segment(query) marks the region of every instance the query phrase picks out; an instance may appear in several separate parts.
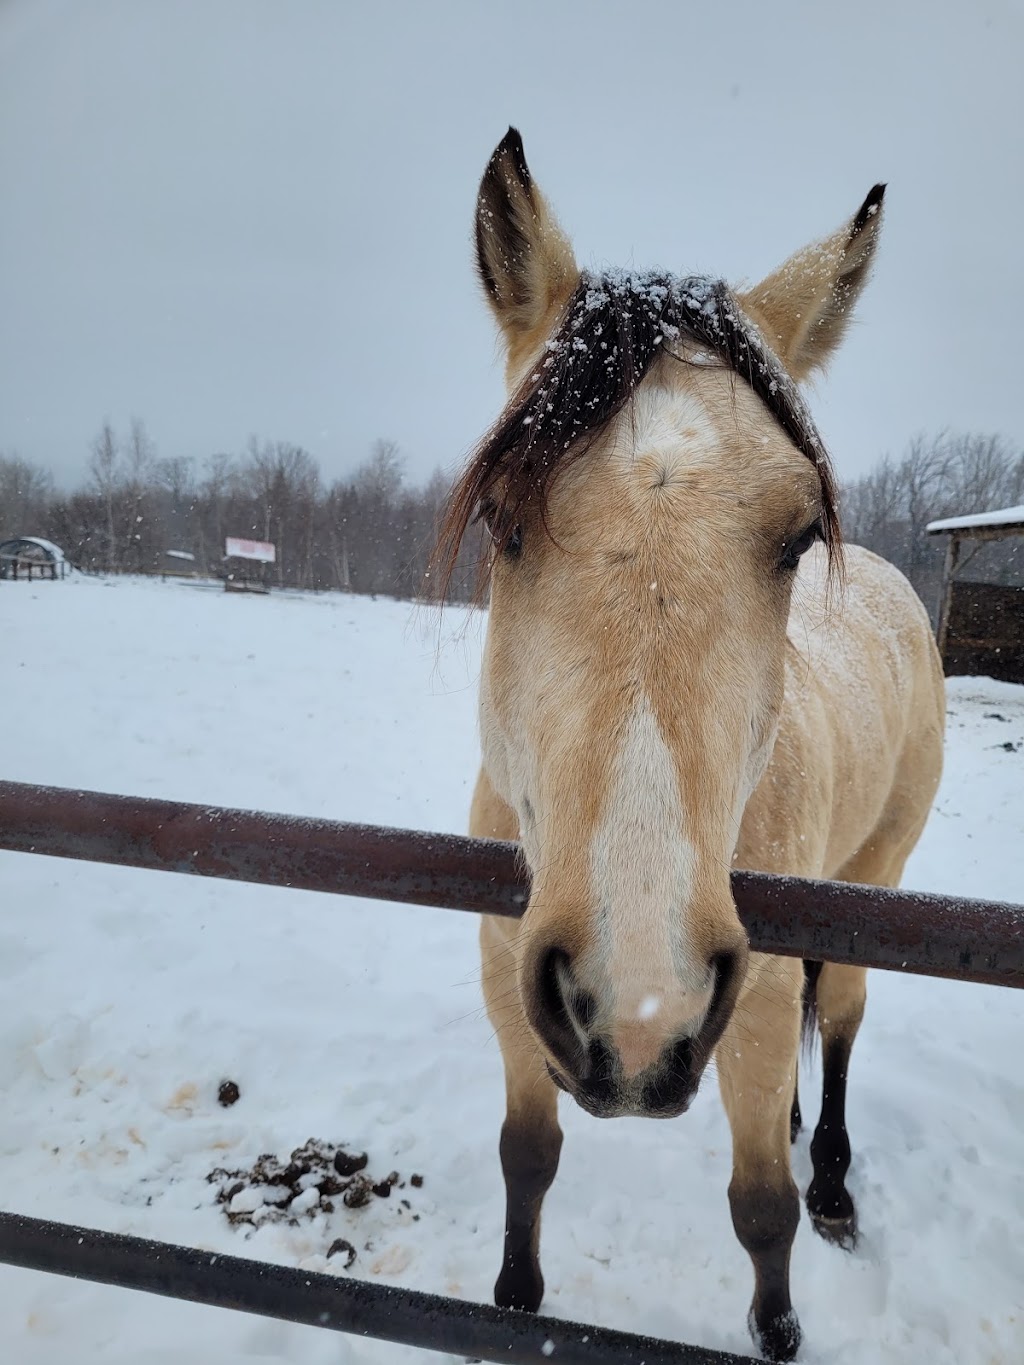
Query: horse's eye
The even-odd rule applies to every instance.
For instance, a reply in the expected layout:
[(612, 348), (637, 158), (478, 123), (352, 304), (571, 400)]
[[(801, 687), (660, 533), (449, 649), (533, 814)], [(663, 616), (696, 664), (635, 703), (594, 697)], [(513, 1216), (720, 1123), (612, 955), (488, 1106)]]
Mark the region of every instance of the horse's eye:
[(800, 559), (811, 547), (816, 540), (823, 539), (823, 524), (819, 518), (803, 532), (784, 544), (778, 563), (779, 569), (787, 572), (794, 571), (797, 567)]
[(497, 503), (492, 498), (486, 498), (481, 503), (477, 518), (484, 521), (488, 532), (495, 545), (507, 559), (517, 559), (521, 556), (523, 545), (523, 535), (522, 526), (517, 523), (510, 527)]

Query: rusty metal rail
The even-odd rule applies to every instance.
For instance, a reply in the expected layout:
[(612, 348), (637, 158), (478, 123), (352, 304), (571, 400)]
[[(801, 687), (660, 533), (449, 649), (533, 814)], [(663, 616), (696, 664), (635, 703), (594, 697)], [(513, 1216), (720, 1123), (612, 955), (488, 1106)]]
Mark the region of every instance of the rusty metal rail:
[[(492, 841), (0, 781), (0, 849), (508, 916), (522, 915), (528, 899), (528, 881), (514, 845)], [(1024, 987), (1024, 906), (738, 871), (732, 877), (738, 910), (754, 950), (1019, 988)]]

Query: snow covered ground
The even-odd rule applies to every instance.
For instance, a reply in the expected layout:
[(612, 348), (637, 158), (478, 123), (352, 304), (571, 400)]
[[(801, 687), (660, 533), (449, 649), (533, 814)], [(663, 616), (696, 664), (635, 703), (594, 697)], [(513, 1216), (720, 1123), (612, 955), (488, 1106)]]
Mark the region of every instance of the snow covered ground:
[[(340, 1268), (324, 1254), (342, 1236), (359, 1250), (353, 1274), (486, 1301), (499, 1263), (503, 1203), (496, 1142), (503, 1104), (499, 1054), (480, 1004), (474, 917), (0, 853), (0, 1208), (314, 1268)], [(76, 581), (0, 587), (0, 773), (6, 778), (443, 830), (464, 830), (476, 760), (475, 695), (481, 620), (338, 596), (242, 598), (182, 583)], [(852, 1256), (825, 1245), (802, 1221), (794, 1253), (793, 1286), (805, 1333), (804, 1362), (1017, 1365), (1024, 1359), (1024, 994), (876, 973), (851, 1075), (849, 1120), (863, 1240)], [(543, 1252), (550, 1313), (745, 1352), (750, 1269), (728, 1221), (729, 1135), (712, 1082), (682, 1120), (594, 1122), (565, 1101), (563, 1167), (546, 1206)], [(409, 1350), (0, 1267), (1, 1358), (16, 1365), (246, 1365), (265, 1360), (311, 1365), (430, 1359)], [(947, 772), (934, 814), (908, 872), (907, 885), (1024, 901), (1024, 746), (1024, 695), (1024, 689), (975, 679), (951, 683)], [(204, 1176), (215, 1166), (246, 1167), (263, 1151), (285, 1155), (310, 1136), (369, 1152), (372, 1175), (422, 1173), (423, 1187), (355, 1209), (251, 1232), (228, 1225)], [(233, 1108), (217, 1105), (218, 1084), (230, 1077), (242, 1092)], [(793, 1158), (802, 1187), (811, 1173), (805, 1132)], [(818, 1078), (804, 1074), (805, 1115)]]

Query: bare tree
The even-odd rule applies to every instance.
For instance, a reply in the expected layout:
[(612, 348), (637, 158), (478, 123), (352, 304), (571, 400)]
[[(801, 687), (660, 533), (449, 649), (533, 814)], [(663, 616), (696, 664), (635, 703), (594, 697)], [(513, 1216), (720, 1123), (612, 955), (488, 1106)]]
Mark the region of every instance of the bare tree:
[(124, 447), (124, 474), (122, 492), (122, 512), (124, 523), (125, 548), (122, 558), (124, 566), (135, 571), (155, 567), (160, 551), (152, 536), (147, 536), (147, 519), (149, 495), (153, 482), (156, 456), (155, 447), (141, 418), (133, 416), (130, 423), (129, 434)]
[(160, 550), (165, 551), (172, 549), (195, 553), (199, 519), (196, 514), (197, 492), (195, 462), (188, 457), (176, 456), (157, 460), (153, 467), (153, 488), (150, 496), (151, 516), (161, 541)]
[(40, 534), (46, 523), (53, 494), (53, 478), (13, 453), (0, 455), (0, 540), (28, 534)]
[(396, 592), (403, 552), (401, 527), (396, 524), (403, 486), (404, 462), (394, 441), (379, 440), (373, 446), (368, 460), (358, 468), (351, 481), (353, 524), (349, 539), (352, 579), (357, 591), (376, 593)]
[[(844, 524), (848, 540), (863, 544), (892, 561), (906, 573), (930, 609), (935, 607), (941, 578), (943, 546), (925, 533), (928, 522), (942, 517), (983, 511), (1024, 501), (1024, 457), (999, 436), (973, 433), (957, 434), (943, 432), (933, 437), (915, 436), (900, 460), (885, 456), (874, 470), (846, 488), (843, 501)], [(1014, 541), (984, 546), (972, 553), (973, 571), (997, 581), (1012, 582), (1019, 578), (1018, 546)]]
[(105, 515), (106, 547), (106, 567), (110, 570), (116, 570), (119, 566), (115, 531), (114, 504), (120, 481), (119, 474), (118, 445), (113, 429), (109, 421), (105, 421), (98, 435), (94, 438), (91, 449), (90, 469), (95, 489), (102, 501)]
[(302, 448), (285, 442), (261, 443), (254, 438), (250, 441), (247, 480), (253, 500), (251, 531), (261, 538), (275, 543), (278, 585), (304, 586), (311, 576), (314, 512), (321, 486), (319, 470), (313, 458)]

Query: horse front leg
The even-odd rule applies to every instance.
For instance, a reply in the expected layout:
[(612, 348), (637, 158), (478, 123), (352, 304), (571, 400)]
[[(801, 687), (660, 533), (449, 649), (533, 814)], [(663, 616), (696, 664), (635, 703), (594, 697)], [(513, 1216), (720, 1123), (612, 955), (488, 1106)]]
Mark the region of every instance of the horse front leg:
[(728, 1194), (734, 1228), (754, 1267), (755, 1287), (748, 1321), (755, 1344), (770, 1361), (791, 1361), (802, 1339), (799, 1324), (791, 1303), (789, 1281), (790, 1252), (800, 1217), (800, 1198), (790, 1169), (790, 1123), (798, 1056), (802, 975), (799, 961), (753, 956), (747, 983), (716, 1052), (720, 1088), (733, 1137), (733, 1172)]
[(845, 1183), (851, 1160), (851, 1148), (846, 1126), (846, 1104), (847, 1074), (851, 1052), (864, 1012), (866, 992), (866, 970), (858, 967), (825, 963), (817, 981), (817, 1012), (822, 1045), (823, 1092), (820, 1116), (810, 1144), (813, 1178), (807, 1192), (806, 1203), (815, 1230), (826, 1239), (846, 1249), (852, 1249), (856, 1244), (857, 1222), (855, 1205)]
[(497, 1032), (506, 1078), (506, 1115), (501, 1131), (499, 1151), (506, 1189), (506, 1212), (503, 1263), (493, 1291), (496, 1305), (536, 1312), (545, 1290), (538, 1253), (542, 1202), (557, 1172), (562, 1136), (557, 1119), (557, 1092), (531, 1034), (519, 1000), (514, 963), (514, 925), (484, 916), (481, 932), (484, 992), (489, 1016)]

